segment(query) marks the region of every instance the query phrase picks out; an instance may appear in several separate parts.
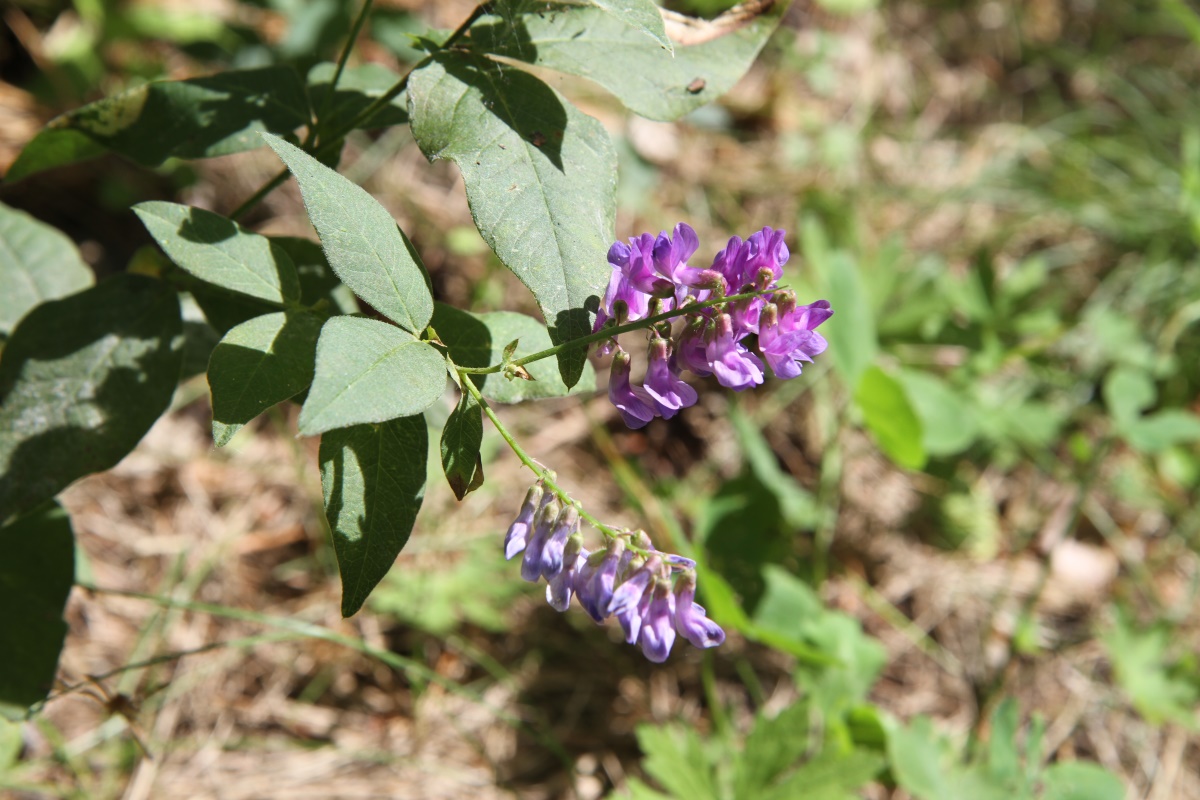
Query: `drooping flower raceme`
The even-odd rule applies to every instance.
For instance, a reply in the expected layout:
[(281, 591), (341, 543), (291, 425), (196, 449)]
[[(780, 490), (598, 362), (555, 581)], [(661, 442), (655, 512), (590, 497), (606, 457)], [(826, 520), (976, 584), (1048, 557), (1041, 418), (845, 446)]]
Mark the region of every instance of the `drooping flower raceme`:
[[(815, 329), (833, 314), (827, 300), (799, 306), (793, 293), (777, 286), (790, 255), (783, 231), (765, 227), (744, 240), (734, 235), (706, 268), (690, 263), (700, 244), (694, 229), (680, 222), (671, 233), (643, 234), (613, 245), (607, 257), (613, 272), (594, 327), (596, 331), (671, 311), (680, 311), (675, 331), (651, 327), (647, 369), (641, 387), (631, 381), (631, 358), (613, 337), (597, 345), (600, 355), (613, 354), (609, 396), (630, 428), (642, 428), (655, 417), (669, 418), (697, 401), (696, 391), (681, 378), (683, 369), (701, 377), (714, 376), (721, 385), (739, 392), (763, 383), (767, 368), (779, 379), (799, 376), (803, 364), (825, 350), (826, 341)], [(756, 296), (688, 310), (692, 306), (754, 291)]]
[(532, 583), (545, 578), (547, 602), (558, 611), (567, 611), (573, 596), (597, 624), (615, 616), (629, 644), (639, 645), (647, 659), (659, 664), (667, 659), (678, 634), (699, 648), (714, 647), (724, 642), (725, 634), (694, 601), (696, 585), (695, 563), (686, 557), (657, 552), (644, 532), (606, 532), (607, 544), (594, 552), (585, 549), (579, 527), (579, 509), (571, 502), (561, 503), (554, 490), (540, 481), (530, 489), (505, 541), (505, 556), (510, 559), (523, 550), (521, 575)]

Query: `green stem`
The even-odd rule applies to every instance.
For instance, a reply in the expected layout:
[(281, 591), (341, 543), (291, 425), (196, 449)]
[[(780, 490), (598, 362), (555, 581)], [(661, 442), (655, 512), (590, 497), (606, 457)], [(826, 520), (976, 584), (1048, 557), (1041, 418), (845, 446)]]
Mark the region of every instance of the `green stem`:
[(229, 215), (232, 220), (236, 220), (248, 212), (285, 181), (289, 175), (288, 170), (284, 169), (277, 174), (260, 188)]
[(337, 86), (343, 73), (354, 45), (369, 14), (373, 4), (373, 0), (364, 0), (362, 7), (352, 26), (346, 43), (342, 50), (320, 112), (317, 118), (319, 127), (322, 121), (327, 117), (332, 105)]
[[(534, 472), (537, 476), (563, 503), (575, 506), (582, 518), (598, 530), (607, 540), (614, 540), (622, 536), (622, 532), (606, 525), (576, 502), (556, 481), (554, 473), (537, 463), (516, 441), (498, 417), (464, 369), (450, 362), (459, 375), (459, 381), (465, 391), (473, 397), (501, 436), (523, 464)], [(627, 548), (648, 559), (651, 554), (632, 541), (627, 541)]]
[[(319, 160), (330, 155), (339, 147), (342, 138), (368, 120), (405, 90), (412, 70), (410, 70), (382, 95), (347, 123), (340, 126), (332, 132), (323, 135), (323, 143), (313, 151), (311, 137), (306, 138), (304, 149)], [(231, 219), (236, 219), (254, 207), (286, 180), (289, 174), (286, 168), (265, 184), (231, 214)], [(481, 3), (471, 13), (438, 49), (446, 50), (464, 36), (475, 21), (488, 12), (490, 3)], [(341, 71), (340, 64), (329, 94), (331, 98)], [(353, 42), (358, 31), (353, 31), (347, 49)], [(371, 3), (369, 0), (364, 4), (363, 17)]]
[(758, 297), (781, 290), (787, 287), (775, 287), (764, 291), (755, 291), (732, 295), (692, 304), (643, 319), (599, 331), (514, 360), (508, 363), (476, 368), (455, 366), (460, 373), (475, 374), (491, 374), (501, 372), (506, 366), (520, 366), (554, 356), (561, 352), (581, 347), (628, 332), (648, 328), (658, 323), (697, 311), (731, 302)]

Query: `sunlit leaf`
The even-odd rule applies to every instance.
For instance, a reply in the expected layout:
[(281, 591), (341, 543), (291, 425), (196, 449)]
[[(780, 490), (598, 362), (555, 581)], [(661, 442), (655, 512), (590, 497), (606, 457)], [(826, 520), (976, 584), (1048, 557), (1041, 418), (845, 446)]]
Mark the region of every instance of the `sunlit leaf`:
[(779, 23), (789, 3), (781, 0), (743, 25), (726, 19), (712, 23), (702, 22), (688, 29), (687, 36), (698, 43), (687, 45), (676, 42), (673, 52), (663, 48), (656, 37), (647, 36), (648, 28), (603, 8), (577, 4), (518, 1), (509, 4), (515, 13), (485, 16), (471, 28), (470, 44), (479, 50), (591, 79), (611, 92), (636, 114), (658, 120), (673, 120), (727, 93), (744, 74)]
[(27, 214), (0, 203), (0, 288), (0, 339), (8, 335), (22, 317), (39, 303), (68, 295), (86, 288), (93, 283), (92, 272), (80, 257), (78, 251), (69, 238), (53, 227), (39, 221)]
[[(461, 52), (439, 54), (413, 73), (408, 88), (413, 132), (423, 152), (432, 160), (447, 158), (456, 162), (462, 173), (473, 218), (483, 237), (501, 259), (535, 295), (555, 343), (591, 333), (591, 320), (611, 272), (605, 256), (614, 236), (616, 156), (602, 124), (578, 111), (542, 81), (521, 71)], [(559, 355), (559, 365), (564, 384), (572, 387), (582, 375), (586, 356), (582, 348)]]
[(338, 277), (360, 297), (381, 313), (412, 333), (422, 332), (432, 316), (432, 299), (419, 258), (388, 212), (362, 188), (301, 150), (277, 137), (265, 136), (266, 140), (297, 178), (311, 222), (319, 235), (328, 262)]
[(300, 432), (308, 435), (367, 422), (376, 423), (421, 413), (441, 396), (445, 389), (446, 369), (444, 358), (431, 346), (398, 327), (376, 320), (343, 316), (330, 319), (322, 328), (316, 351), (315, 375), (299, 418)]

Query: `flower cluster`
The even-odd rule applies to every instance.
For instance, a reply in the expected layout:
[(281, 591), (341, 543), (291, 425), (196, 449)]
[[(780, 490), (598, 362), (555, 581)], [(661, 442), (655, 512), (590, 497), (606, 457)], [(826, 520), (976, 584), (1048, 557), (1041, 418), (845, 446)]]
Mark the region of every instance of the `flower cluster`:
[[(785, 231), (765, 227), (744, 241), (735, 235), (714, 258), (710, 267), (700, 268), (688, 264), (700, 245), (694, 229), (680, 222), (670, 237), (664, 230), (656, 237), (648, 233), (612, 245), (607, 256), (613, 270), (603, 303), (597, 314), (595, 331), (677, 310), (684, 324), (673, 332), (670, 323), (650, 328), (648, 363), (642, 386), (630, 382), (630, 358), (613, 337), (598, 348), (613, 355), (609, 395), (630, 428), (641, 428), (658, 415), (668, 419), (697, 401), (697, 392), (681, 378), (684, 368), (701, 377), (714, 376), (721, 385), (739, 392), (763, 382), (766, 365), (779, 379), (799, 376), (802, 364), (825, 350), (826, 340), (814, 330), (834, 313), (826, 300), (798, 306), (794, 292), (776, 287), (790, 254), (784, 241)], [(746, 294), (755, 295), (721, 303), (722, 298)]]
[(593, 552), (583, 547), (579, 510), (572, 504), (561, 504), (556, 493), (540, 481), (529, 490), (520, 511), (508, 531), (504, 544), (505, 555), (509, 560), (523, 551), (521, 575), (531, 583), (545, 577), (547, 602), (558, 611), (566, 611), (574, 594), (585, 611), (599, 624), (612, 615), (619, 621), (628, 643), (640, 645), (645, 656), (654, 663), (666, 661), (678, 633), (700, 649), (720, 645), (726, 637), (722, 629), (706, 616), (705, 610), (694, 601), (696, 586), (695, 563), (688, 559), (655, 551), (644, 532), (628, 533), (609, 538), (606, 546)]

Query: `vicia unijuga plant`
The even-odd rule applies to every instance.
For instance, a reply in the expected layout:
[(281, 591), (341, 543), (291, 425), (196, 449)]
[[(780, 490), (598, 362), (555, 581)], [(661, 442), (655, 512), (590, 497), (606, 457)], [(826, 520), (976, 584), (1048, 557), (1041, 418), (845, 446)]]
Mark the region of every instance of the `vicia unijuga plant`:
[[(355, 614), (409, 539), (425, 493), (428, 427), (424, 413), (453, 386), (459, 398), (440, 435), (444, 476), (460, 500), (483, 483), (480, 449), (485, 416), (534, 476), (503, 546), (527, 580), (546, 579), (550, 605), (565, 611), (572, 597), (598, 622), (612, 615), (651, 661), (666, 660), (677, 634), (701, 648), (719, 644), (725, 635), (696, 602), (694, 562), (656, 549), (645, 533), (596, 520), (504, 428), (493, 406), (594, 390), (596, 378), (587, 353), (610, 360), (609, 394), (630, 428), (672, 416), (699, 399), (684, 375), (707, 376), (737, 392), (775, 377), (792, 379), (826, 344), (814, 329), (832, 313), (826, 302), (805, 303), (780, 283), (789, 253), (782, 232), (768, 227), (719, 249), (703, 246), (688, 225), (615, 243), (616, 155), (605, 127), (522, 66), (575, 74), (598, 83), (638, 115), (674, 120), (721, 95), (743, 74), (781, 18), (787, 2), (752, 2), (710, 23), (683, 26), (648, 0), (546, 3), (512, 0), (481, 4), (455, 29), (412, 37), (425, 56), (402, 75), (377, 65), (349, 66), (354, 44), (369, 28), (372, 2), (365, 1), (336, 63), (320, 63), (303, 77), (286, 65), (235, 70), (193, 79), (152, 82), (59, 116), (27, 144), (5, 179), (11, 181), (109, 151), (150, 167), (270, 146), (285, 167), (228, 216), (160, 200), (132, 208), (169, 261), (95, 281), (68, 238), (23, 213), (0, 206), (0, 336), (0, 546), (0, 607), (33, 609), (29, 616), (0, 618), (0, 661), (0, 710), (18, 714), (47, 695), (63, 640), (62, 608), (73, 581), (71, 524), (52, 498), (74, 480), (117, 464), (165, 410), (198, 351), (207, 361), (214, 443), (221, 447), (254, 418), (280, 402), (300, 403), (299, 435), (317, 436), (324, 505), (343, 584), (342, 613)], [(456, 162), (476, 227), (498, 258), (532, 292), (545, 322), (510, 312), (475, 313), (436, 301), (420, 253), (382, 205), (336, 169), (348, 133), (405, 125), (428, 158)], [(318, 241), (261, 235), (238, 222), (287, 179), (295, 178)], [(203, 310), (203, 322), (181, 315), (181, 300)], [(583, 538), (585, 522), (599, 539)]]

